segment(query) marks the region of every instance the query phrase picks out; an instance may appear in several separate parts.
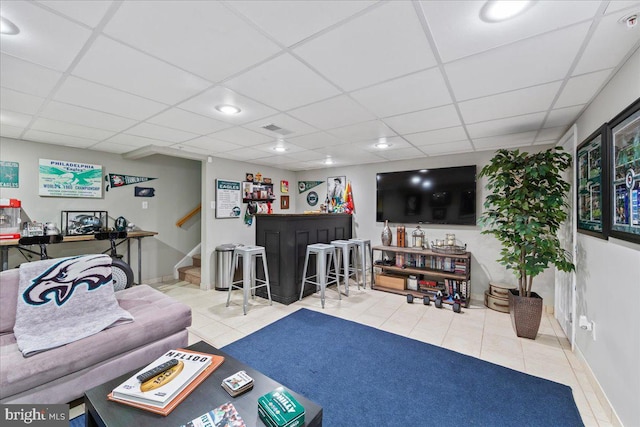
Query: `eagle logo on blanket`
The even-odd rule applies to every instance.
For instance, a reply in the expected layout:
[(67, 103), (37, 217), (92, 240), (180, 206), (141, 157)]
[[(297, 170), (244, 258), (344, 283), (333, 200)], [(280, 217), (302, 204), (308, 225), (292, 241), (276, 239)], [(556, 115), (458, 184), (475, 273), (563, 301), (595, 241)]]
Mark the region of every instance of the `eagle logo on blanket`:
[(33, 280), (31, 285), (24, 291), (23, 296), (24, 300), (27, 304), (39, 306), (50, 302), (52, 294), (57, 305), (61, 306), (69, 300), (77, 287), (83, 285), (87, 285), (87, 290), (91, 291), (97, 289), (103, 285), (112, 283), (111, 260), (108, 256), (79, 256), (65, 259), (58, 263), (54, 264)]

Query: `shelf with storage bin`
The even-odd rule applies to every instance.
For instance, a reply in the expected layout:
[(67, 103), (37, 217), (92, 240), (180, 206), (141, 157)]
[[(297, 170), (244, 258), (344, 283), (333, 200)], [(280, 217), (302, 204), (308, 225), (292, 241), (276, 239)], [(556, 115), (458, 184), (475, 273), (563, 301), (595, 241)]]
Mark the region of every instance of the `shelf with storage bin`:
[[(374, 269), (377, 273), (374, 277), (374, 289), (405, 295), (409, 294), (421, 298), (427, 296), (434, 301), (437, 290), (442, 290), (445, 295), (458, 293), (463, 300), (462, 305), (468, 308), (470, 301), (470, 266), (471, 254), (466, 252), (451, 254), (437, 252), (427, 249), (392, 246), (376, 246), (372, 248), (374, 255)], [(416, 290), (407, 288), (407, 278), (412, 275), (416, 276), (418, 284)], [(444, 303), (453, 303), (452, 300), (444, 299)]]

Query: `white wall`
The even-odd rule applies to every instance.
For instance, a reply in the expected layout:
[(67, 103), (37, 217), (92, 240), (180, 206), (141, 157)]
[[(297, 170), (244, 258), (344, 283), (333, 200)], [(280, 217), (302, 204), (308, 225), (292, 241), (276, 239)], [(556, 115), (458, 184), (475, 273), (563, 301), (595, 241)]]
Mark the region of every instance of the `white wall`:
[[(576, 334), (576, 345), (589, 365), (622, 423), (628, 426), (640, 425), (640, 409), (638, 402), (640, 391), (640, 313), (637, 306), (640, 301), (640, 245), (613, 238), (604, 240), (578, 233), (577, 246), (578, 250), (577, 271), (577, 317), (585, 315), (596, 324), (596, 341), (591, 334), (578, 328)], [(640, 96), (640, 50), (636, 52), (602, 91), (577, 121), (578, 141), (582, 141), (600, 126), (611, 119)]]
[[(358, 166), (299, 172), (297, 180), (326, 180), (331, 176), (344, 176), (351, 182), (356, 210), (354, 214), (354, 233), (356, 237), (371, 239), (372, 245), (380, 245), (383, 223), (376, 222), (376, 173), (381, 172), (470, 165), (476, 165), (478, 173), (486, 165), (493, 155), (493, 151), (471, 154), (459, 154), (419, 159), (388, 162)], [(434, 225), (421, 225), (429, 242), (444, 238), (446, 233), (455, 233), (457, 239), (467, 244), (467, 249), (472, 253), (471, 274), (471, 289), (472, 299), (482, 301), (490, 280), (503, 283), (515, 284), (516, 280), (513, 274), (496, 261), (501, 249), (499, 242), (492, 236), (482, 235), (480, 226)], [(543, 297), (545, 306), (554, 307), (554, 275), (551, 268), (534, 279), (534, 290)], [(480, 214), (486, 193), (486, 178), (477, 183), (477, 213)], [(299, 212), (312, 209), (306, 202), (306, 192), (297, 196), (296, 205)], [(321, 201), (325, 199), (328, 185), (324, 184), (313, 189), (318, 193)], [(390, 224), (395, 241), (395, 225), (406, 225), (408, 234), (412, 232), (416, 224)], [(523, 151), (536, 152), (549, 146), (535, 146)]]
[[(14, 161), (19, 163), (19, 189), (0, 188), (0, 197), (21, 199), (24, 218), (42, 222), (54, 222), (61, 226), (61, 210), (107, 210), (110, 216), (109, 225), (113, 226), (115, 218), (123, 216), (143, 230), (158, 231), (158, 236), (142, 238), (143, 255), (142, 277), (143, 281), (173, 274), (173, 266), (190, 250), (200, 242), (200, 220), (191, 220), (180, 229), (174, 223), (200, 203), (200, 162), (157, 155), (135, 161), (123, 159), (121, 155), (5, 138), (0, 138), (0, 159), (4, 161)], [(134, 184), (104, 191), (101, 199), (38, 197), (38, 162), (39, 158), (72, 161), (102, 165), (104, 174), (115, 173), (158, 178), (138, 185), (155, 188), (155, 197), (149, 198), (134, 197)], [(49, 255), (55, 257), (100, 252), (109, 248), (108, 242), (92, 243), (77, 242), (47, 246)], [(10, 252), (9, 267), (15, 267), (25, 259), (13, 248)], [(137, 242), (133, 241), (131, 245), (131, 260), (137, 280)], [(118, 247), (119, 254), (126, 254), (126, 244)], [(142, 201), (148, 202), (148, 209), (142, 209)]]

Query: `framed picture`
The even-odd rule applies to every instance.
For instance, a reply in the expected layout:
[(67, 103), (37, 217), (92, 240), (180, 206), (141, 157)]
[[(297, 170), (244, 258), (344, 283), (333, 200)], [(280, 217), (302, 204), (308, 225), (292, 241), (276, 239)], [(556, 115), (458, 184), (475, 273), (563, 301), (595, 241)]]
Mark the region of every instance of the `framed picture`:
[(344, 192), (346, 184), (346, 176), (338, 176), (334, 177), (329, 177), (327, 180), (327, 195), (330, 201), (335, 200), (335, 204), (339, 204), (344, 201)]
[(286, 180), (281, 180), (280, 185), (281, 183), (281, 193), (288, 193), (289, 191), (289, 182)]
[(287, 195), (282, 195), (280, 199), (280, 208), (284, 210), (289, 209), (289, 196)]
[(610, 157), (609, 161), (610, 171), (610, 236), (640, 244), (640, 98), (611, 120), (609, 124), (611, 134), (610, 139)]
[(577, 147), (576, 158), (576, 178), (577, 198), (576, 202), (577, 212), (577, 232), (605, 239), (608, 233), (609, 192), (607, 174), (608, 137), (609, 133), (609, 125), (605, 123)]

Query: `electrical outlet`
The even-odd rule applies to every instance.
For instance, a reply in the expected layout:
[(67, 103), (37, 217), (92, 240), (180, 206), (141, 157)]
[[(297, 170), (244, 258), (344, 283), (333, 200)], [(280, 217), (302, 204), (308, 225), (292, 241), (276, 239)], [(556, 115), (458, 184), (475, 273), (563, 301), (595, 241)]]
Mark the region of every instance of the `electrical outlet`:
[(148, 203), (147, 201), (143, 201), (142, 204), (142, 209), (148, 209)]

